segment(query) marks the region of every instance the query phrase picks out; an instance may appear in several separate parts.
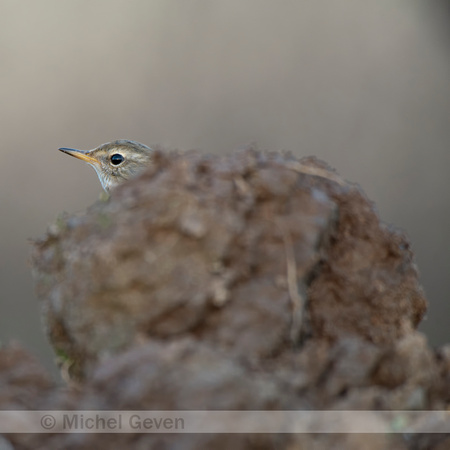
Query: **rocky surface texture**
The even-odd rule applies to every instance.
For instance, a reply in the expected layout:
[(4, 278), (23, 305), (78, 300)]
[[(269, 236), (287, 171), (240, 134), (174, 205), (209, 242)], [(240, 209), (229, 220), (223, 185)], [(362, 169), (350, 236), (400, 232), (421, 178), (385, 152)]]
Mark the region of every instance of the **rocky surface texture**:
[[(0, 396), (0, 407), (7, 408), (16, 400), (17, 408), (159, 410), (403, 410), (448, 408), (450, 397), (450, 350), (432, 351), (423, 335), (415, 330), (427, 308), (409, 245), (403, 233), (381, 223), (372, 205), (358, 186), (347, 183), (323, 163), (311, 158), (299, 160), (287, 154), (268, 154), (249, 149), (226, 157), (157, 152), (154, 166), (140, 177), (117, 188), (107, 202), (98, 202), (85, 215), (60, 218), (34, 247), (32, 265), (47, 332), (70, 386), (60, 391), (14, 347), (4, 349), (11, 363), (0, 366), (0, 376), (10, 388), (6, 396)], [(122, 435), (67, 434), (61, 435), (11, 435), (7, 438), (19, 448), (97, 448), (121, 445), (126, 448), (300, 448), (401, 449), (450, 448), (450, 440), (441, 435), (194, 435)], [(31, 388), (26, 401), (19, 395), (24, 383)]]

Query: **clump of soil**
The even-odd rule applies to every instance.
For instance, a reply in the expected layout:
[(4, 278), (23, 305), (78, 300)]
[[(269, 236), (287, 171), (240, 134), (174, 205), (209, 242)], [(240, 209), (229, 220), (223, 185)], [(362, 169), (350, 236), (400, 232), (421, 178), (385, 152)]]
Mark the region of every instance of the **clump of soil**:
[[(449, 401), (448, 351), (432, 352), (423, 336), (415, 330), (427, 307), (409, 244), (403, 233), (382, 223), (359, 186), (345, 182), (325, 164), (311, 157), (299, 160), (290, 155), (247, 150), (224, 157), (205, 156), (196, 152), (180, 153), (157, 152), (153, 166), (141, 176), (115, 189), (108, 202), (99, 202), (81, 216), (62, 217), (34, 247), (32, 263), (48, 337), (60, 357), (65, 375), (77, 383), (77, 390), (52, 397), (54, 408), (153, 410), (190, 409), (262, 410), (281, 409), (416, 409), (445, 408)], [(269, 436), (150, 436), (63, 435), (41, 438), (43, 448), (69, 448), (75, 440), (93, 448), (110, 442), (132, 448), (171, 446), (178, 448), (228, 447), (232, 444), (237, 448), (294, 448), (305, 445), (320, 449), (337, 448), (330, 436), (299, 435)], [(401, 437), (367, 436), (364, 449), (419, 448)], [(361, 437), (347, 437), (346, 448), (362, 448)]]

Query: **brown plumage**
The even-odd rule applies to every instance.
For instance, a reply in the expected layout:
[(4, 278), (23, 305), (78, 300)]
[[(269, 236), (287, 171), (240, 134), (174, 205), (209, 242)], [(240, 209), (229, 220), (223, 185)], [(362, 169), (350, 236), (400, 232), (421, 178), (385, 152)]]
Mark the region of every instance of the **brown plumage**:
[(108, 192), (116, 186), (140, 173), (151, 164), (152, 160), (153, 150), (145, 145), (135, 141), (127, 140), (117, 140), (115, 141), (103, 144), (93, 150), (85, 151), (67, 148), (60, 148), (59, 150), (86, 162), (94, 168), (104, 189)]

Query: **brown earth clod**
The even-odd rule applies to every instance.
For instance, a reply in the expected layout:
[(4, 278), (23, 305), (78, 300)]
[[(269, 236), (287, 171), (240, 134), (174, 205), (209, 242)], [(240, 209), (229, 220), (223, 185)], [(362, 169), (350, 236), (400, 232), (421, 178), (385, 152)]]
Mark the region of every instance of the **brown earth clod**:
[[(33, 272), (49, 339), (59, 354), (70, 364), (78, 390), (51, 397), (54, 407), (85, 409), (207, 409), (250, 410), (325, 409), (360, 410), (436, 409), (448, 407), (449, 351), (432, 351), (416, 328), (425, 312), (426, 302), (407, 237), (400, 231), (381, 222), (373, 206), (359, 186), (348, 183), (315, 157), (298, 160), (289, 154), (265, 153), (251, 148), (225, 157), (206, 156), (196, 152), (179, 153), (157, 152), (154, 166), (140, 177), (115, 189), (108, 202), (99, 202), (81, 216), (61, 218), (46, 237), (35, 244), (32, 257)], [(127, 447), (222, 448), (336, 448), (330, 436), (321, 435), (201, 436), (137, 436), (40, 436), (40, 448), (75, 448), (75, 441), (90, 449), (109, 442)], [(401, 435), (370, 436), (365, 439), (348, 436), (345, 448), (412, 449), (414, 440), (404, 440)], [(14, 438), (26, 448), (26, 439)]]

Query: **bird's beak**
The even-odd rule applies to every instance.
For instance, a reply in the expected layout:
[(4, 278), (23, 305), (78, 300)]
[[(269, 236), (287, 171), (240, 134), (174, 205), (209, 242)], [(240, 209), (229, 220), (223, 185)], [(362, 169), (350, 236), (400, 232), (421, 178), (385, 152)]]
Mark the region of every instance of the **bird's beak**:
[(97, 164), (100, 162), (95, 158), (91, 156), (90, 157), (89, 151), (83, 151), (75, 149), (67, 148), (59, 148), (59, 150), (74, 157), (84, 161), (90, 164)]

